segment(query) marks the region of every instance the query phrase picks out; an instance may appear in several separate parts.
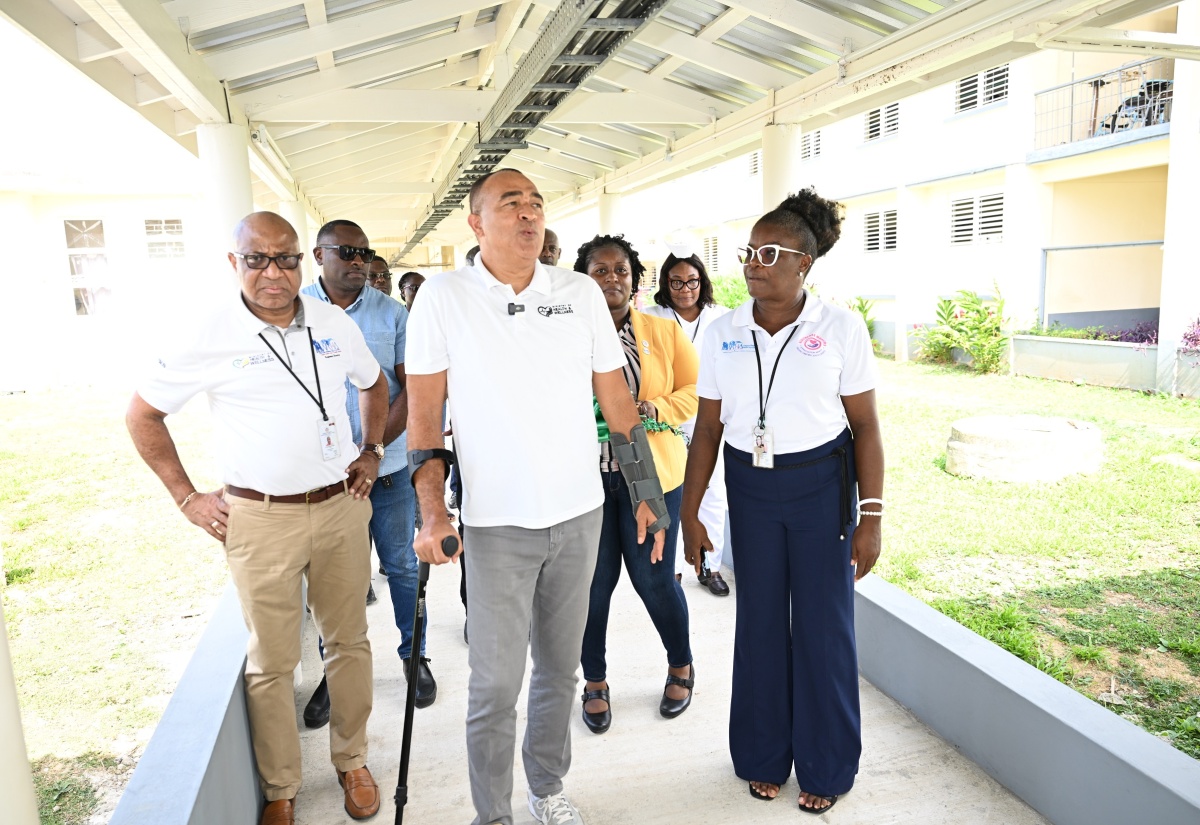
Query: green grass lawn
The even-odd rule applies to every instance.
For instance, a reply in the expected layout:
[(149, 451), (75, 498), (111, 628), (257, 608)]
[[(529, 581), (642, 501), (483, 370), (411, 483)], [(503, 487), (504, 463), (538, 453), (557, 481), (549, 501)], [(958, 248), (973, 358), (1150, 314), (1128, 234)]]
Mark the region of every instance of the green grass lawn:
[[(1022, 378), (975, 375), (958, 369), (879, 361), (883, 380), (879, 393), (888, 461), (884, 552), (876, 572), (1082, 692), (1200, 759), (1200, 474), (1154, 458), (1171, 455), (1200, 460), (1200, 406), (1198, 402)], [(0, 532), (6, 583), (3, 599), (30, 751), (46, 823), (85, 823), (95, 809), (111, 806), (150, 735), (227, 579), (223, 557), (213, 541), (185, 521), (133, 450), (122, 423), (127, 393), (82, 388), (0, 397), (0, 412), (12, 437), (0, 449)], [(1103, 472), (1038, 486), (958, 479), (943, 470), (952, 421), (974, 414), (1061, 415), (1097, 424), (1106, 436)], [(184, 459), (201, 489), (216, 486), (207, 448), (207, 410), (197, 403), (170, 420)]]

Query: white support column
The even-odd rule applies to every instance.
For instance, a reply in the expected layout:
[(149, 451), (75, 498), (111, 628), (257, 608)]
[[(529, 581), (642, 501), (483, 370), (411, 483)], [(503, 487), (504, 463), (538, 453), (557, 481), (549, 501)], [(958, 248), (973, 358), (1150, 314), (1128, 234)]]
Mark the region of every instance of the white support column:
[(254, 209), (249, 162), (249, 137), (245, 126), (223, 123), (204, 123), (196, 127), (200, 164), (206, 227), (200, 244), (206, 265), (211, 261), (214, 266), (222, 266), (222, 271), (232, 273), (225, 259), (230, 246), (230, 237), (237, 223)]
[(922, 305), (936, 289), (928, 280), (928, 228), (930, 223), (920, 191), (903, 185), (896, 190), (898, 245), (894, 258), (896, 267), (893, 278), (895, 299), (893, 310), (895, 359), (897, 363), (906, 362), (915, 354), (910, 351), (909, 338), (913, 325), (931, 319), (934, 314), (933, 306), (926, 307)]
[(1042, 273), (1044, 249), (1050, 245), (1053, 213), (1053, 186), (1041, 182), (1032, 168), (1023, 162), (1007, 166), (1004, 192), (1005, 198), (1004, 256), (1008, 261), (1005, 280), (999, 283), (1011, 329), (1031, 328), (1038, 319), (1038, 310), (1041, 299)]
[(301, 264), (304, 284), (311, 284), (314, 279), (314, 258), (312, 250), (313, 245), (309, 237), (307, 212), (303, 202), (292, 200), (294, 201), (280, 201), (279, 206), (280, 214), (291, 224), (296, 231), (299, 241), (299, 248), (304, 254), (304, 258)]
[(599, 224), (600, 222), (599, 234), (606, 235), (616, 234), (624, 231), (620, 225), (620, 205), (621, 195), (602, 192), (598, 197)]
[[(1173, 392), (1175, 355), (1185, 327), (1200, 315), (1200, 279), (1195, 261), (1195, 216), (1200, 214), (1200, 112), (1200, 61), (1177, 59), (1175, 63), (1171, 124), (1160, 306), (1157, 388), (1161, 392)], [(1179, 5), (1177, 32), (1185, 41), (1200, 38), (1200, 0), (1189, 0)]]
[(801, 127), (796, 124), (774, 124), (763, 127), (762, 138), (761, 178), (763, 191), (763, 214), (772, 210), (790, 194), (803, 187), (799, 176)]
[(24, 737), (3, 611), (2, 593), (0, 593), (0, 799), (4, 799), (5, 822), (14, 825), (37, 825), (39, 818), (30, 765)]

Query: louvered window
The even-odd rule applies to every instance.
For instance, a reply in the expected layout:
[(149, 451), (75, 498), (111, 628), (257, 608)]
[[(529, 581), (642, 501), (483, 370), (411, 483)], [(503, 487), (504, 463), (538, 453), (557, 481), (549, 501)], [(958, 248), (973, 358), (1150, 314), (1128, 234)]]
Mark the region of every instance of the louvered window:
[(979, 240), (991, 242), (1001, 241), (1003, 237), (1004, 209), (1004, 194), (999, 193), (979, 197), (956, 200), (951, 203), (951, 244), (964, 244)]
[(868, 252), (873, 252), (898, 249), (898, 228), (897, 213), (894, 209), (888, 211), (869, 213), (865, 214), (864, 249)]
[(144, 223), (147, 240), (148, 257), (152, 259), (158, 259), (181, 258), (185, 256), (185, 247), (182, 239), (183, 231), (183, 224), (181, 219), (146, 219)]
[(718, 241), (717, 236), (708, 236), (703, 239), (702, 251), (702, 259), (706, 268), (710, 274), (718, 271), (719, 256)]
[(761, 151), (755, 151), (750, 154), (749, 159), (749, 175), (752, 177), (758, 176), (761, 171)]
[(959, 80), (956, 86), (956, 111), (961, 112), (1008, 98), (1009, 65), (1005, 64)]
[(811, 132), (805, 133), (801, 136), (801, 160), (807, 160), (821, 155), (821, 130), (816, 130)]
[(897, 102), (867, 112), (865, 122), (865, 141), (871, 141), (899, 132), (900, 121), (899, 103)]

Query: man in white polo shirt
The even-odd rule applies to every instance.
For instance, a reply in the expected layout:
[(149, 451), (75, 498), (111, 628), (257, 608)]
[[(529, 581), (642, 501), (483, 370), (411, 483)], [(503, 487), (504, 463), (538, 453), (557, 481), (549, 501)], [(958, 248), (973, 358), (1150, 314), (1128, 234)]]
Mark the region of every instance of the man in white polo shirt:
[[(131, 401), (126, 421), (135, 446), (191, 522), (222, 543), (250, 633), (245, 678), (248, 711), (261, 788), (267, 801), (260, 822), (266, 825), (292, 823), (302, 767), (291, 674), (300, 660), (301, 579), (308, 574), (308, 602), (326, 646), (325, 663), (332, 704), (331, 754), (351, 817), (362, 819), (377, 813), (380, 793), (366, 766), (366, 726), (372, 705), (372, 664), (364, 603), (370, 579), (369, 495), (380, 466), (382, 449), (361, 452), (352, 437), (347, 410), (347, 380), (358, 389), (365, 442), (381, 443), (388, 409), (388, 386), (358, 327), (340, 309), (299, 294), (301, 254), (295, 230), (280, 215), (260, 211), (239, 223), (230, 257), (242, 290), (192, 332), (181, 332)], [(200, 392), (208, 397), (223, 488), (212, 493), (197, 492), (183, 467), (164, 419)]]
[[(469, 222), (481, 246), (474, 265), (427, 280), (408, 326), (410, 465), (430, 461), (414, 473), (424, 522), (414, 546), (421, 561), (443, 564), (442, 539), (455, 535), (442, 503), (445, 462), (428, 454), (442, 445), (442, 409), (448, 393), (452, 400), (455, 444), (463, 483), (462, 519), (471, 549), (471, 573), (467, 581), (470, 634), (467, 748), (476, 825), (513, 824), (511, 801), (517, 697), (523, 682), (527, 632), (534, 664), (523, 753), (530, 811), (543, 823), (573, 825), (583, 821), (563, 793), (563, 779), (570, 765), (569, 725), (575, 699), (576, 675), (600, 533), (603, 500), (592, 397), (595, 393), (614, 439), (632, 449), (627, 468), (649, 489), (658, 485), (652, 464), (633, 445), (649, 454), (640, 420), (621, 373), (625, 358), (600, 291), (586, 276), (538, 262), (544, 231), (543, 200), (533, 183), (521, 173), (505, 168), (482, 178), (471, 188)], [(640, 539), (657, 530), (652, 556), (662, 559), (663, 520), (650, 494), (636, 502)]]

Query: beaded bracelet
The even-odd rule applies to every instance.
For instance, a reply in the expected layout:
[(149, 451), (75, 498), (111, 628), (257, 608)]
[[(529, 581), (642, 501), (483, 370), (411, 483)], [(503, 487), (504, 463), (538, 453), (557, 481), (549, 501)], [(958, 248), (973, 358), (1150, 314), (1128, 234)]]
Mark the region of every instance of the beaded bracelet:
[(194, 490), (186, 496), (184, 500), (180, 503), (179, 508), (182, 511), (186, 506), (193, 498), (199, 494), (199, 491)]
[(880, 511), (866, 511), (860, 510), (859, 513), (860, 517), (865, 516), (882, 517), (884, 512)]

